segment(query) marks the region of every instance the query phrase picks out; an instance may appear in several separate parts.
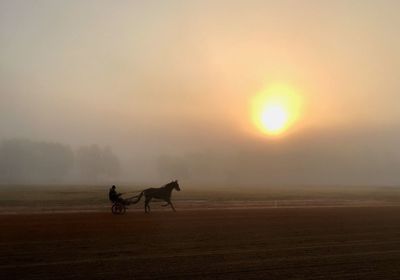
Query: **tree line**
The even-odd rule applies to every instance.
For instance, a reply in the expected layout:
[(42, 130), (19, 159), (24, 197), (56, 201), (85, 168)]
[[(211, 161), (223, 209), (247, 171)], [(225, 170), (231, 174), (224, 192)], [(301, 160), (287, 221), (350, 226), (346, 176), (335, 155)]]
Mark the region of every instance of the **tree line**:
[(82, 182), (97, 182), (101, 180), (114, 179), (119, 176), (121, 169), (121, 165), (119, 159), (113, 152), (110, 147), (101, 147), (97, 145), (82, 146), (74, 150), (70, 146), (65, 144), (40, 141), (35, 141), (27, 139), (8, 139), (0, 142), (0, 184), (32, 184), (49, 183)]

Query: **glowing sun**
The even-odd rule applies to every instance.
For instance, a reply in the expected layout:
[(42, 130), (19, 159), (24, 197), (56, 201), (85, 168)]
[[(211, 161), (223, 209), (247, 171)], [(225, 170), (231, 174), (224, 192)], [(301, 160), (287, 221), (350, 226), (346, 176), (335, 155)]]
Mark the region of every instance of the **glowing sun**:
[(252, 101), (252, 119), (258, 130), (264, 133), (264, 134), (276, 136), (280, 135), (287, 131), (298, 119), (300, 114), (300, 98), (293, 89), (286, 86), (276, 85), (268, 88), (256, 95)]

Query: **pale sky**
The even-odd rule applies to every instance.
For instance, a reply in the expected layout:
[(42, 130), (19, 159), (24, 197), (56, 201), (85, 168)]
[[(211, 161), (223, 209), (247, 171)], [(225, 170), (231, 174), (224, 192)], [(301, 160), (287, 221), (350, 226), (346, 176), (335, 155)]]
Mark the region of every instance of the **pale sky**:
[[(0, 139), (19, 137), (49, 141), (57, 141), (75, 146), (94, 143), (111, 146), (124, 162), (125, 179), (143, 181), (166, 180), (174, 176), (193, 183), (222, 184), (374, 184), (391, 185), (400, 183), (400, 130), (400, 80), (398, 76), (400, 65), (400, 1), (390, 1), (135, 1), (0, 1)], [(303, 111), (292, 132), (278, 140), (260, 134), (251, 122), (249, 101), (260, 91), (274, 83), (286, 84), (295, 89), (303, 100)]]

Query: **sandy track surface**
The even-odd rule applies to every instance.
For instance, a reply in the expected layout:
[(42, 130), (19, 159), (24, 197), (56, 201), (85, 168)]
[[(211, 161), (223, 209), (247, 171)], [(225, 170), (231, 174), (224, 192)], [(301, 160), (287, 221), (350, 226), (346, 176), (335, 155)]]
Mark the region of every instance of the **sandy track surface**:
[(116, 216), (106, 213), (77, 213), (0, 216), (0, 279), (196, 279), (400, 279), (400, 207), (352, 207), (346, 208), (303, 208), (235, 210), (187, 211), (174, 213), (170, 212), (154, 212), (149, 215), (130, 211), (125, 216)]

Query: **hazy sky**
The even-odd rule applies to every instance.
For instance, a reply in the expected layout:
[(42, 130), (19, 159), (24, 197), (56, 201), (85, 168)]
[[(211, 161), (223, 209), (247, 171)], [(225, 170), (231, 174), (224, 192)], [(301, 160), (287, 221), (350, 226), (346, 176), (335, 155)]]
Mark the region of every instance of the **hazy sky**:
[[(400, 1), (390, 1), (147, 1), (0, 1), (0, 139), (19, 137), (67, 143), (75, 146), (94, 143), (111, 146), (124, 162), (126, 180), (150, 181), (167, 180), (174, 176), (187, 182), (230, 184), (400, 184), (400, 178), (400, 99), (400, 80), (398, 76), (400, 65)], [(274, 83), (286, 84), (295, 89), (303, 98), (303, 113), (292, 133), (278, 139), (262, 136), (251, 123), (249, 103), (256, 93)]]

